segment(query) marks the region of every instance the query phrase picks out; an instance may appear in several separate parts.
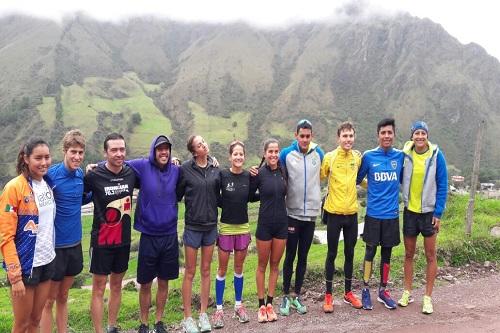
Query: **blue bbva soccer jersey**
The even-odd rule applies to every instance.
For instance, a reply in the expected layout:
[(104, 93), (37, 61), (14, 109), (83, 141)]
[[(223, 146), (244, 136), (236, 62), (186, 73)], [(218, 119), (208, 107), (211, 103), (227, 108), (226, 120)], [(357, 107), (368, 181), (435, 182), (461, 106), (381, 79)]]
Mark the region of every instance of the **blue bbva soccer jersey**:
[(404, 153), (400, 150), (391, 147), (388, 151), (378, 147), (367, 151), (363, 155), (361, 165), (357, 177), (357, 182), (359, 185), (366, 175), (368, 184), (367, 193), (367, 210), (366, 214), (371, 217), (381, 219), (390, 219), (399, 217), (399, 191), (403, 167)]

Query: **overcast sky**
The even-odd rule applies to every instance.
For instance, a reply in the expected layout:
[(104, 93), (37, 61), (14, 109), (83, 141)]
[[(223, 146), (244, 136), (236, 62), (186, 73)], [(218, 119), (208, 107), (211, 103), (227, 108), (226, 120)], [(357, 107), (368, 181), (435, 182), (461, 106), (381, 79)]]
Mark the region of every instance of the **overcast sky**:
[(500, 60), (500, 19), (498, 18), (500, 6), (493, 0), (458, 1), (440, 0), (362, 0), (349, 1), (329, 0), (320, 1), (316, 0), (85, 0), (0, 0), (0, 16), (19, 12), (36, 16), (58, 20), (65, 16), (78, 11), (100, 20), (120, 21), (132, 16), (151, 15), (185, 21), (226, 22), (241, 20), (262, 27), (277, 27), (305, 21), (325, 21), (334, 22), (339, 20), (338, 9), (349, 3), (361, 4), (366, 9), (366, 15), (373, 13), (393, 14), (403, 11), (422, 18), (426, 17), (440, 24), (451, 34), (464, 44), (474, 42), (484, 47), (488, 53)]

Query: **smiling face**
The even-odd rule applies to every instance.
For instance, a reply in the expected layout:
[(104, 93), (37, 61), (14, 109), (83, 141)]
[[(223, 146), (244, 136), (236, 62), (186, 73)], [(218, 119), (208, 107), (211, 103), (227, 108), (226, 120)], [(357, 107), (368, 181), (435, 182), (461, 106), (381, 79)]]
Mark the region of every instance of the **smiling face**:
[(238, 170), (242, 169), (245, 161), (245, 155), (244, 148), (240, 145), (236, 144), (232, 149), (231, 153), (229, 157), (229, 160), (231, 164), (231, 168), (237, 170)]
[(193, 139), (192, 144), (192, 152), (193, 156), (198, 157), (203, 157), (208, 155), (209, 153), (209, 149), (208, 145), (205, 141), (202, 136), (197, 136)]
[(355, 139), (355, 134), (354, 129), (342, 129), (338, 138), (338, 143), (341, 148), (345, 151), (348, 151), (352, 149)]
[(308, 150), (313, 137), (312, 132), (312, 130), (308, 128), (299, 128), (298, 132), (296, 134), (295, 132), (295, 137), (298, 143), (300, 149), (302, 153), (306, 153)]
[(122, 167), (125, 159), (126, 153), (125, 141), (121, 139), (113, 139), (107, 141), (107, 147), (104, 153), (104, 157), (106, 158), (107, 165), (113, 168), (118, 168), (118, 169)]
[(155, 160), (161, 168), (162, 168), (167, 165), (170, 155), (170, 146), (168, 143), (164, 143), (155, 148)]
[(428, 134), (425, 130), (421, 129), (419, 129), (413, 132), (412, 139), (413, 141), (415, 146), (415, 150), (418, 152), (422, 152), (427, 150), (428, 148)]
[(274, 170), (278, 167), (279, 151), (279, 147), (278, 143), (274, 142), (270, 142), (267, 146), (264, 153), (264, 157), (266, 161), (270, 168)]
[(41, 181), (43, 177), (46, 173), (51, 163), (51, 158), (49, 148), (47, 145), (39, 145), (34, 148), (32, 152), (29, 156), (25, 155), (24, 158), (24, 162), (26, 163), (30, 177), (36, 180)]
[(66, 168), (72, 171), (73, 171), (79, 168), (84, 159), (85, 152), (84, 148), (79, 145), (75, 145), (70, 147), (64, 151), (64, 164)]
[(379, 145), (382, 149), (386, 150), (392, 147), (394, 140), (395, 134), (394, 127), (391, 125), (386, 125), (388, 126), (383, 126), (379, 128), (378, 135), (378, 141)]

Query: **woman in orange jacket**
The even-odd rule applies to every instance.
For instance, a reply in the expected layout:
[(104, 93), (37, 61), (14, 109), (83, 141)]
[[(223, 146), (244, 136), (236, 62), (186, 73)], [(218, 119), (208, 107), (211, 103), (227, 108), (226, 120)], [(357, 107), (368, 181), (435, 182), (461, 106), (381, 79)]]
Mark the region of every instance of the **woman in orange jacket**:
[(54, 245), (54, 227), (55, 205), (51, 189), (44, 179), (51, 162), (49, 147), (44, 140), (36, 138), (28, 141), (20, 150), (17, 161), (17, 171), (19, 175), (7, 183), (0, 197), (0, 250), (4, 259), (3, 266), (7, 272), (8, 281), (11, 286), (11, 295), (14, 318), (12, 333), (37, 332), (43, 308), (50, 289), (50, 279), (53, 275), (55, 254)]

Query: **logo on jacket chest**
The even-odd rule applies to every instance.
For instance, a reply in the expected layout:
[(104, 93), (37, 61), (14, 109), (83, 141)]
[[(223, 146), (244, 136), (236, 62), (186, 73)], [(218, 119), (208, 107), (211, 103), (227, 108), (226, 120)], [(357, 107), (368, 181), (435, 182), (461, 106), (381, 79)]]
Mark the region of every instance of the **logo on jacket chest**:
[(234, 182), (228, 182), (226, 186), (226, 191), (231, 192), (235, 191), (235, 189)]
[(397, 173), (393, 171), (391, 172), (375, 172), (374, 175), (374, 180), (377, 181), (385, 182), (386, 181), (396, 181), (397, 179)]

